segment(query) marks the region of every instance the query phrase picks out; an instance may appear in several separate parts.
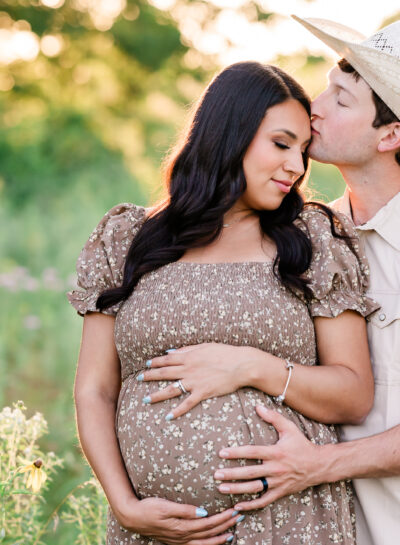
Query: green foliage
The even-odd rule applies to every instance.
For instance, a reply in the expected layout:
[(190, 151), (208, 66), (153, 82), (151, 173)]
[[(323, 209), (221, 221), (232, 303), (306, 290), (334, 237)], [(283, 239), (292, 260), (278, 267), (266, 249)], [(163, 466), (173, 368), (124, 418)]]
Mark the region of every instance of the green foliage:
[(159, 12), (151, 6), (143, 3), (138, 11), (139, 13), (138, 17), (133, 21), (121, 18), (112, 26), (111, 33), (115, 40), (116, 45), (131, 57), (136, 59), (139, 63), (151, 70), (159, 70), (166, 61), (172, 56), (176, 54), (181, 55), (188, 49), (181, 44), (179, 31), (171, 24), (171, 20), (164, 14)]
[(0, 413), (0, 502), (0, 531), (1, 543), (12, 545), (39, 545), (39, 535), (41, 531), (41, 519), (43, 511), (40, 501), (40, 496), (30, 493), (25, 486), (26, 476), (19, 471), (22, 467), (32, 463), (35, 459), (42, 458), (47, 477), (42, 487), (46, 489), (49, 483), (49, 478), (63, 462), (52, 452), (44, 454), (37, 443), (44, 434), (48, 433), (46, 421), (39, 412), (27, 419), (25, 415), (26, 408), (22, 402), (14, 403), (13, 408), (5, 407)]
[(336, 199), (343, 194), (345, 187), (345, 183), (338, 169), (331, 165), (322, 164), (313, 161), (309, 180), (308, 187), (311, 196), (314, 200), (316, 199), (328, 203)]
[(75, 541), (75, 545), (103, 545), (105, 541), (107, 512), (108, 506), (105, 496), (99, 484), (96, 480), (92, 479), (77, 489), (76, 493), (70, 494), (66, 503), (66, 508), (60, 516), (67, 524), (71, 524), (81, 529)]
[[(26, 408), (21, 401), (13, 404), (13, 408), (4, 407), (0, 413), (0, 543), (7, 545), (45, 545), (53, 536), (60, 545), (58, 533), (60, 519), (75, 531), (69, 538), (68, 542), (77, 545), (104, 545), (108, 503), (99, 484), (94, 478), (77, 485), (65, 495), (54, 509), (45, 517), (44, 501), (51, 478), (64, 463), (52, 452), (44, 453), (38, 443), (44, 434), (48, 433), (47, 423), (42, 414), (36, 413), (28, 420), (25, 414)], [(37, 490), (30, 492), (27, 486), (35, 474)]]

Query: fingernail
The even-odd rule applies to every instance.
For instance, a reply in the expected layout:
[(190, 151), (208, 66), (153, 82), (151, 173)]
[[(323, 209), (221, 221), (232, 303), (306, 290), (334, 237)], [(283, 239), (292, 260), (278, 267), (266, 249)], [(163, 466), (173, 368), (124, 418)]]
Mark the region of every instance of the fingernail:
[(151, 402), (151, 397), (149, 396), (145, 396), (143, 399), (143, 403), (146, 404), (152, 403)]
[[(171, 412), (166, 415), (165, 420), (170, 421), (174, 418), (173, 412), (172, 414)], [(207, 515), (203, 515), (201, 516), (205, 516)]]
[(225, 484), (223, 484), (218, 487), (218, 489), (222, 492), (229, 492), (230, 490), (230, 486)]
[(166, 349), (166, 353), (170, 353), (176, 351), (176, 349), (174, 348), (172, 348), (167, 350)]
[(226, 540), (226, 542), (232, 542), (234, 537), (232, 534), (231, 536), (229, 536)]
[(234, 510), (232, 514), (232, 517), (237, 516), (235, 515), (239, 514), (239, 511)]
[(229, 452), (225, 450), (222, 450), (219, 452), (219, 456), (222, 457), (228, 457), (229, 453)]
[(150, 359), (148, 360), (147, 360), (145, 364), (147, 368), (151, 367), (152, 363), (152, 360)]
[(236, 522), (238, 523), (241, 522), (245, 519), (245, 515), (242, 515), (239, 517), (238, 518)]
[(199, 507), (201, 508), (196, 508), (196, 517), (204, 517), (208, 516), (208, 512), (203, 508)]
[(218, 471), (215, 472), (214, 477), (214, 478), (218, 479), (222, 479), (224, 478), (224, 474), (223, 472), (218, 470)]
[(142, 373), (137, 376), (137, 381), (143, 381), (144, 379), (144, 374)]

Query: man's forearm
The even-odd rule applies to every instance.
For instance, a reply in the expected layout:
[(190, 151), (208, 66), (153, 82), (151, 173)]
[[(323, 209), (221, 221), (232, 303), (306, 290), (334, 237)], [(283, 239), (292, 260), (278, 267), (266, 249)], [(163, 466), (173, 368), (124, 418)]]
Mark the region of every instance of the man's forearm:
[(335, 444), (324, 445), (320, 447), (319, 453), (320, 457), (316, 461), (318, 469), (315, 477), (319, 484), (325, 482), (333, 482), (344, 479), (363, 478), (379, 478), (400, 475), (400, 425), (381, 433), (361, 439)]

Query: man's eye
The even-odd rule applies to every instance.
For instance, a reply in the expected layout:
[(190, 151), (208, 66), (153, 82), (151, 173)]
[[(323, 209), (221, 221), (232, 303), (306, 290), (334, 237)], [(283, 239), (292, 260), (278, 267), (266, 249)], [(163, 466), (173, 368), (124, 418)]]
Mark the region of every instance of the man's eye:
[(278, 148), (283, 149), (290, 149), (289, 146), (286, 145), (279, 142), (274, 142), (274, 143)]
[(337, 104), (342, 107), (347, 107), (347, 106), (339, 101), (338, 100)]

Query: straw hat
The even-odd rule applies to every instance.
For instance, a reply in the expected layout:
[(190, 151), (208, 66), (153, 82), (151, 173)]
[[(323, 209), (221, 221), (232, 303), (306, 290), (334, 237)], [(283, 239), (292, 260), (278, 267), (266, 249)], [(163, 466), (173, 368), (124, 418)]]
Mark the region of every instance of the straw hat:
[(380, 30), (371, 37), (366, 39), (362, 34), (344, 25), (327, 20), (314, 18), (302, 19), (292, 14), (292, 17), (349, 62), (390, 109), (400, 120), (400, 20), (393, 23)]

